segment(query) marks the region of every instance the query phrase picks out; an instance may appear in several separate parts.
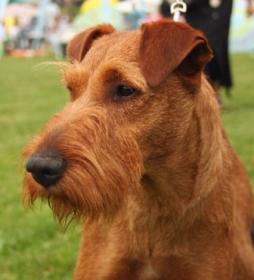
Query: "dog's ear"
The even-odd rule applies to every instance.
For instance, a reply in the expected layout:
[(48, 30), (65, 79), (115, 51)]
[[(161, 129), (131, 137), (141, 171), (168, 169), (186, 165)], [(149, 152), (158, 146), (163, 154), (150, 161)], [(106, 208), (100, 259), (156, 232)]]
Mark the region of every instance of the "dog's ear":
[(165, 80), (172, 71), (179, 71), (187, 77), (191, 78), (193, 83), (194, 81), (198, 83), (200, 81), (201, 73), (204, 67), (212, 58), (212, 52), (208, 45), (206, 38), (204, 37), (202, 33), (190, 27), (189, 25), (181, 23), (176, 23), (170, 20), (162, 20), (164, 21), (155, 22), (143, 25), (141, 29), (141, 38), (139, 54), (140, 65), (142, 72), (150, 86), (155, 87)]
[(84, 57), (90, 48), (94, 40), (95, 40), (104, 35), (110, 34), (111, 33), (115, 31), (115, 30), (111, 25), (107, 24), (103, 25), (99, 25), (84, 31), (75, 36), (70, 42), (67, 47), (67, 55), (70, 61), (76, 61), (81, 62)]

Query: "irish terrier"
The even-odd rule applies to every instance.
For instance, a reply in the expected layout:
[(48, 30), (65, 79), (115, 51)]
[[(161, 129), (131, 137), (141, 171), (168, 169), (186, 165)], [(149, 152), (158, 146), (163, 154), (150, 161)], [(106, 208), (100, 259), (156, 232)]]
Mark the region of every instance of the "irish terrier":
[(127, 32), (116, 32), (111, 25), (101, 25), (87, 30), (75, 37), (68, 46), (68, 55), (70, 62), (64, 71), (64, 80), (70, 92), (70, 101), (61, 113), (54, 116), (26, 149), (25, 155), (28, 160), (24, 181), (24, 200), (31, 204), (38, 197), (49, 202), (55, 216), (62, 222), (74, 217), (82, 220), (84, 228), (74, 280), (225, 280), (254, 280), (254, 254), (250, 235), (252, 219), (252, 197), (250, 185), (244, 168), (232, 149), (222, 127), (219, 109), (214, 92), (203, 74), (204, 67), (212, 55), (203, 34), (187, 25), (170, 21), (162, 21), (143, 25), (140, 30)]

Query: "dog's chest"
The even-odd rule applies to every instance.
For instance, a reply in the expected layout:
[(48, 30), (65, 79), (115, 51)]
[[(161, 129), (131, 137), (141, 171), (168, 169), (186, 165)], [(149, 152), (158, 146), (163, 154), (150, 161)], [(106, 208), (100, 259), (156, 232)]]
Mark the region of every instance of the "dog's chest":
[(113, 270), (107, 276), (104, 280), (130, 280), (128, 279), (136, 280), (169, 280), (167, 279), (174, 280), (178, 279), (185, 280), (190, 280), (197, 279), (193, 275), (188, 272), (192, 271), (186, 267), (186, 263), (179, 260), (174, 257), (159, 257), (152, 260), (130, 259), (126, 259), (119, 262), (121, 263), (117, 263)]
[[(172, 263), (159, 260), (152, 261), (148, 260), (145, 261), (136, 259), (125, 259), (116, 264), (109, 274), (105, 278), (101, 277), (105, 280), (131, 280), (129, 279), (136, 280), (163, 280), (174, 279), (188, 280), (193, 279), (189, 275), (184, 273), (184, 267), (177, 265), (173, 268), (171, 264)], [(179, 275), (181, 276), (181, 278), (175, 277)]]
[(146, 262), (140, 261), (136, 259), (128, 259), (130, 260), (125, 260), (119, 264), (111, 272), (106, 278), (108, 280), (118, 279), (125, 280), (130, 280), (128, 279), (137, 280), (164, 280), (164, 278), (162, 274), (155, 268), (151, 262)]
[(150, 280), (161, 279), (160, 275), (149, 261), (148, 263), (144, 264), (142, 268), (140, 269), (139, 278), (141, 280)]

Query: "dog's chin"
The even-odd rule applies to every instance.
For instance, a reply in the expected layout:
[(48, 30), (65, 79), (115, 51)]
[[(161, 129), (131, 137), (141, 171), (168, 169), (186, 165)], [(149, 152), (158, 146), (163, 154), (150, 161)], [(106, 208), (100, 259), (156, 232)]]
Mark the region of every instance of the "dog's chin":
[[(52, 210), (54, 217), (63, 225), (69, 224), (70, 221), (75, 220), (96, 219), (102, 216), (109, 217), (118, 210), (122, 202), (122, 196), (116, 196), (115, 193), (110, 196), (106, 193), (99, 192), (95, 185), (90, 182), (80, 185), (80, 182), (71, 182), (66, 182), (66, 180), (62, 179), (56, 184), (46, 188), (37, 183), (29, 173), (26, 173), (24, 178), (23, 201), (25, 206), (32, 207), (38, 199), (48, 204)], [(68, 181), (71, 180), (69, 176)]]

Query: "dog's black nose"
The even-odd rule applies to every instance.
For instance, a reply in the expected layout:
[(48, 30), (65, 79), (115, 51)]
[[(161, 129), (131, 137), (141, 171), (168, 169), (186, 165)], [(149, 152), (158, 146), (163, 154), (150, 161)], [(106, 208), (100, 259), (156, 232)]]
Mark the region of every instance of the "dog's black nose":
[(35, 181), (46, 188), (51, 186), (57, 183), (57, 182), (62, 176), (64, 172), (65, 166), (65, 162), (61, 156), (57, 155), (56, 155), (35, 154), (31, 156), (26, 165), (26, 170), (30, 173), (31, 173)]

